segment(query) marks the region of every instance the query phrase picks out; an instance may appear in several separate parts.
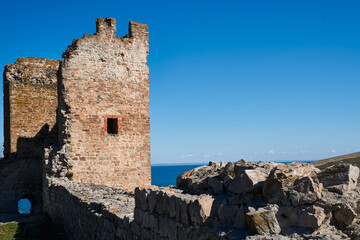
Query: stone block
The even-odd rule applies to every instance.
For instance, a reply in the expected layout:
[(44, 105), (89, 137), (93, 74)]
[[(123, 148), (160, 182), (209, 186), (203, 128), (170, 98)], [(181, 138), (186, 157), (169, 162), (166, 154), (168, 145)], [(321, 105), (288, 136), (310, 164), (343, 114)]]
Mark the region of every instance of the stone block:
[(315, 175), (317, 171), (314, 165), (305, 163), (290, 163), (292, 164), (280, 165), (271, 171), (269, 176), (266, 180), (263, 186), (263, 195), (269, 199), (271, 198), (275, 199), (270, 202), (276, 202), (279, 197), (281, 197), (281, 191), (283, 187), (292, 186), (295, 181), (299, 178)]
[(128, 239), (127, 237), (128, 231), (119, 227), (117, 227), (116, 232), (116, 237), (119, 239)]
[(138, 236), (140, 236), (141, 232), (141, 226), (135, 222), (132, 222), (131, 227), (131, 231)]
[(208, 178), (208, 185), (212, 188), (213, 192), (213, 193), (217, 194), (221, 194), (223, 191), (223, 183), (218, 179), (214, 177), (212, 178)]
[(146, 189), (135, 188), (135, 207), (140, 208), (145, 211), (148, 209), (147, 198), (147, 194)]
[(278, 234), (282, 231), (277, 220), (275, 216), (275, 212), (273, 210), (264, 208), (259, 208), (258, 210), (251, 212), (246, 213), (247, 222), (251, 230), (256, 233), (261, 235)]
[(191, 229), (191, 230), (188, 234), (188, 240), (199, 240), (201, 235), (201, 234), (197, 228), (193, 229)]
[(176, 197), (175, 199), (175, 203), (176, 217), (177, 222), (179, 222), (180, 224), (181, 220), (181, 204), (182, 200), (180, 198)]
[(218, 209), (218, 216), (220, 223), (226, 224), (228, 225), (232, 225), (239, 210), (239, 207), (235, 205), (232, 205), (224, 203), (225, 204), (221, 204)]
[(151, 214), (152, 213), (155, 211), (157, 198), (158, 192), (159, 191), (153, 190), (152, 189), (148, 195), (148, 208)]
[(326, 216), (323, 208), (315, 206), (311, 206), (307, 208), (300, 211), (299, 216), (299, 224), (298, 224), (300, 227), (317, 228), (321, 226), (321, 225), (324, 221)]
[(334, 212), (334, 218), (338, 224), (344, 226), (351, 225), (354, 221), (357, 215), (353, 208), (348, 204), (341, 204)]
[(212, 197), (208, 196), (203, 196), (196, 200), (191, 202), (189, 205), (189, 211), (191, 222), (196, 225), (203, 225), (210, 216), (213, 205), (214, 200)]
[(231, 192), (239, 194), (246, 192), (249, 192), (253, 190), (257, 187), (261, 187), (267, 178), (269, 174), (269, 172), (260, 167), (259, 167), (255, 169), (247, 169), (245, 170), (230, 183), (228, 188)]
[(150, 230), (145, 228), (141, 228), (141, 236), (140, 234), (141, 239), (150, 240), (152, 240), (152, 234)]
[(237, 228), (241, 229), (246, 227), (247, 225), (246, 214), (243, 206), (241, 206), (238, 210), (236, 216), (234, 220), (234, 222), (233, 226), (236, 228)]
[(190, 201), (186, 200), (181, 200), (180, 203), (180, 217), (181, 223), (182, 223), (186, 226), (190, 225), (189, 224), (190, 216), (189, 218), (188, 206)]
[(150, 215), (149, 220), (150, 218), (150, 228), (153, 232), (158, 233), (159, 229), (159, 221), (158, 217), (157, 217), (154, 215)]
[(164, 237), (168, 237), (169, 233), (169, 222), (167, 217), (159, 216), (159, 232), (160, 236)]
[(176, 199), (178, 199), (174, 196), (170, 196), (169, 199), (168, 209), (169, 217), (176, 217)]
[(146, 211), (141, 211), (140, 213), (142, 221), (142, 226), (146, 228), (150, 228), (151, 225), (150, 220), (150, 213)]
[(166, 212), (167, 212), (168, 206), (167, 207), (168, 201), (166, 201), (166, 198), (164, 192), (161, 191), (157, 194), (156, 199), (156, 207), (155, 205), (156, 212), (157, 214), (162, 215)]
[(318, 178), (325, 188), (326, 188), (330, 191), (334, 191), (340, 194), (344, 194), (352, 190), (356, 187), (359, 175), (359, 168), (355, 166), (347, 164), (341, 164), (337, 165), (334, 165), (327, 168), (322, 171), (318, 174)]
[(322, 191), (322, 184), (317, 183), (310, 177), (303, 177), (305, 178), (300, 178), (295, 181), (292, 189), (290, 192), (290, 199), (294, 207), (295, 206), (296, 206), (304, 204), (309, 204), (321, 199), (322, 195), (321, 193)]
[(168, 226), (169, 230), (168, 235), (169, 240), (176, 240), (177, 238), (177, 222), (173, 219), (168, 219)]
[(187, 229), (186, 231), (185, 227), (181, 226), (178, 226), (177, 229), (177, 239), (187, 239)]
[(135, 208), (134, 211), (134, 220), (140, 225), (142, 225), (142, 216), (140, 216), (140, 211), (142, 211), (138, 208)]

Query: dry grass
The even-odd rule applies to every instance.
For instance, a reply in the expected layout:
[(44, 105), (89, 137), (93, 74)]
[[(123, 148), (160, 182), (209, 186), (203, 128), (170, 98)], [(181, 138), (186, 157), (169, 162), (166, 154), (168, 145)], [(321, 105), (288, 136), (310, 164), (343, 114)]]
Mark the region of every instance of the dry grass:
[(344, 159), (332, 162), (330, 162), (320, 165), (317, 166), (318, 168), (323, 169), (330, 166), (337, 164), (343, 163), (347, 163), (351, 164), (360, 168), (360, 157), (356, 157), (354, 158)]

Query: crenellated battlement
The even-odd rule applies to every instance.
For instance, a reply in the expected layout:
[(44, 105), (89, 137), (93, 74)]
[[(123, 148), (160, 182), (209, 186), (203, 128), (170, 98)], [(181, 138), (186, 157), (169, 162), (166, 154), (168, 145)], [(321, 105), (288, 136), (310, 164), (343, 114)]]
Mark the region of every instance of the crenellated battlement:
[[(77, 55), (79, 49), (83, 52), (88, 52), (88, 54), (102, 55), (111, 52), (119, 55), (125, 48), (132, 52), (136, 52), (136, 54), (128, 54), (127, 56), (132, 57), (125, 60), (128, 61), (136, 61), (141, 57), (143, 62), (147, 62), (147, 57), (149, 49), (148, 42), (149, 34), (147, 25), (131, 21), (129, 22), (128, 29), (128, 34), (122, 37), (116, 36), (116, 21), (112, 18), (97, 18), (96, 23), (96, 31), (93, 35), (85, 34), (81, 39), (73, 39), (72, 45), (69, 45), (62, 55), (66, 63), (71, 57), (73, 55)], [(102, 50), (98, 52), (93, 50), (97, 48)]]
[(105, 17), (107, 18), (97, 18), (96, 21), (96, 34), (103, 34), (111, 36), (112, 35), (116, 35), (116, 20), (113, 18)]
[(146, 24), (137, 23), (137, 22), (130, 21), (129, 24), (129, 36), (132, 38), (142, 39), (143, 40), (148, 41), (148, 28)]

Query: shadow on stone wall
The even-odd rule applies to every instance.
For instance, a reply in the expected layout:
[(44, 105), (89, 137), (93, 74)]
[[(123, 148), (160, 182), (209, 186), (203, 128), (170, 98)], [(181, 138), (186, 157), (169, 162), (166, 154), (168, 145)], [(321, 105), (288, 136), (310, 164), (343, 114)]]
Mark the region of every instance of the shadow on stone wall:
[(57, 122), (51, 130), (48, 124), (44, 124), (38, 133), (32, 138), (18, 138), (17, 145), (17, 151), (0, 160), (0, 212), (18, 212), (18, 204), (19, 199), (28, 198), (31, 204), (34, 213), (38, 213), (42, 211), (42, 160), (44, 153), (44, 148), (57, 144), (58, 125)]

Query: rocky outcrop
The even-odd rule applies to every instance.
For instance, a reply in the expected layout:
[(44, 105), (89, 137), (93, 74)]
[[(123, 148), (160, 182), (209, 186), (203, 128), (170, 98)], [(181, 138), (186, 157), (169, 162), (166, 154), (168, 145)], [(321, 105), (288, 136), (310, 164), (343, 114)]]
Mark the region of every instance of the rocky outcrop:
[(360, 231), (360, 188), (357, 182), (359, 175), (359, 169), (355, 166), (343, 164), (320, 170), (311, 164), (301, 163), (282, 164), (267, 162), (260, 162), (254, 163), (241, 160), (235, 163), (211, 163), (207, 166), (200, 167), (182, 174), (177, 179), (177, 186), (188, 194), (195, 195), (206, 194), (214, 197), (211, 216), (206, 226), (218, 227), (225, 226), (229, 229), (224, 234), (228, 236), (237, 229), (242, 231), (248, 237), (245, 239), (337, 239), (354, 238)]

